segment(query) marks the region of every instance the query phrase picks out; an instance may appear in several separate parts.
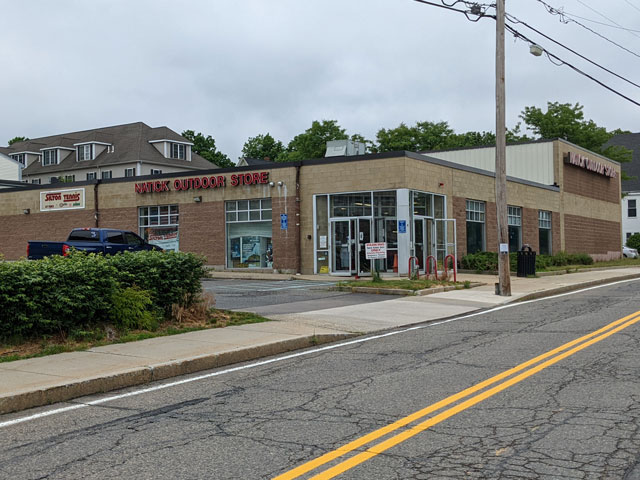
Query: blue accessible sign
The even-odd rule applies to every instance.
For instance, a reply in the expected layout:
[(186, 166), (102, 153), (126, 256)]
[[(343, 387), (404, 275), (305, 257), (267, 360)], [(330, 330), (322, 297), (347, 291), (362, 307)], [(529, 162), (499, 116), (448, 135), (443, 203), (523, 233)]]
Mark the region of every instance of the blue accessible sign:
[(286, 214), (281, 214), (280, 217), (281, 226), (281, 230), (288, 230), (288, 215)]

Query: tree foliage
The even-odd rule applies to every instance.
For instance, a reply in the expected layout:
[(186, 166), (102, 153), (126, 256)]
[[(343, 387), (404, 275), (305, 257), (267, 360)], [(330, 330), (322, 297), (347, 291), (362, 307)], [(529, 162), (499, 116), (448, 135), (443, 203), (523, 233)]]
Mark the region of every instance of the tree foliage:
[(537, 137), (549, 139), (556, 138), (562, 138), (579, 146), (619, 162), (627, 162), (631, 160), (632, 152), (624, 147), (614, 146), (603, 149), (603, 145), (614, 136), (621, 133), (626, 133), (619, 129), (608, 131), (603, 127), (598, 126), (593, 120), (584, 119), (583, 106), (578, 103), (574, 105), (569, 103), (547, 102), (547, 111), (543, 112), (540, 108), (534, 106), (525, 107), (520, 117), (526, 123), (526, 128), (534, 133)]
[(8, 141), (8, 145), (10, 146), (15, 143), (29, 140), (29, 138), (28, 137), (20, 136), (16, 136)]
[(209, 135), (205, 136), (200, 132), (196, 134), (193, 130), (186, 130), (181, 133), (181, 135), (192, 142), (193, 142), (192, 151), (198, 154), (204, 158), (220, 167), (229, 167), (234, 166), (234, 164), (227, 155), (217, 150), (214, 139)]
[(274, 139), (268, 132), (264, 135), (261, 134), (254, 137), (250, 137), (245, 143), (242, 149), (242, 157), (247, 158), (263, 159), (267, 158), (273, 161), (281, 154), (285, 151), (285, 147), (283, 143)]
[(304, 132), (294, 137), (288, 145), (286, 150), (279, 155), (276, 160), (280, 162), (295, 161), (324, 157), (326, 150), (326, 142), (334, 140), (340, 140), (349, 138), (344, 129), (339, 126), (336, 120), (322, 120), (321, 122), (313, 121), (311, 127)]

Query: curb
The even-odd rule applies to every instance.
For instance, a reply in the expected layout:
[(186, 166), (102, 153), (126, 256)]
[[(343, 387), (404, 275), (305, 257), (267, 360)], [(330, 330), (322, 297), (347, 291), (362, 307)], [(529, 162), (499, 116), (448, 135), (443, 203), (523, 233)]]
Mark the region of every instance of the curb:
[[(346, 286), (334, 286), (327, 289), (331, 291), (340, 291), (354, 293), (376, 294), (405, 296), (423, 296), (456, 290), (463, 290), (467, 288), (459, 286), (441, 286), (418, 290), (417, 290), (370, 287)], [(470, 288), (481, 286), (486, 284), (479, 282), (470, 282)]]
[(210, 355), (204, 355), (130, 369), (106, 376), (86, 379), (70, 383), (12, 395), (0, 397), (0, 414), (4, 414), (66, 401), (76, 398), (145, 384), (174, 377), (248, 361), (337, 341), (353, 337), (355, 334), (346, 333), (342, 334), (321, 334), (304, 336), (297, 338)]
[(531, 293), (505, 303), (512, 303), (538, 299), (582, 289), (601, 285), (614, 283), (620, 281), (636, 279), (640, 279), (640, 274), (630, 274), (622, 276), (589, 281), (578, 284), (570, 285)]

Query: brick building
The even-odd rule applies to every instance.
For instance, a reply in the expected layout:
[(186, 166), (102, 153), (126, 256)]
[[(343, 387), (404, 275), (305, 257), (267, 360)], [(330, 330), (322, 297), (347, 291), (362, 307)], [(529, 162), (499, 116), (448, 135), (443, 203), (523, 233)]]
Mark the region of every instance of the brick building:
[[(203, 254), (209, 265), (229, 269), (247, 268), (341, 275), (369, 274), (373, 262), (365, 257), (365, 243), (386, 242), (387, 258), (378, 261), (380, 269), (392, 271), (395, 262), (400, 273), (407, 272), (409, 257), (416, 257), (422, 270), (431, 255), (441, 265), (446, 255), (453, 254), (458, 258), (473, 250), (497, 251), (494, 174), (490, 168), (491, 148), (426, 153), (401, 152), (316, 159), (307, 161), (82, 182), (0, 189), (0, 251), (8, 260), (24, 256), (28, 239), (64, 240), (73, 227), (109, 227), (135, 230), (144, 238), (163, 247)], [(508, 147), (507, 157), (510, 251), (527, 244), (541, 253), (588, 253), (598, 260), (621, 256), (620, 165), (560, 139)]]

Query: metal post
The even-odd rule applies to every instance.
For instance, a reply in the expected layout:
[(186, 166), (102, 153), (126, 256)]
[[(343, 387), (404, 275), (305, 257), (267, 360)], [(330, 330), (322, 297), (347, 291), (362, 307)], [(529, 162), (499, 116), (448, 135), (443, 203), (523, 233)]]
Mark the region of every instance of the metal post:
[(504, 49), (505, 27), (505, 0), (496, 0), (496, 153), (495, 178), (497, 221), (499, 248), (498, 258), (499, 278), (498, 289), (496, 293), (502, 296), (511, 296), (510, 270), (508, 247), (508, 228), (506, 178), (506, 137), (505, 114), (505, 58)]

